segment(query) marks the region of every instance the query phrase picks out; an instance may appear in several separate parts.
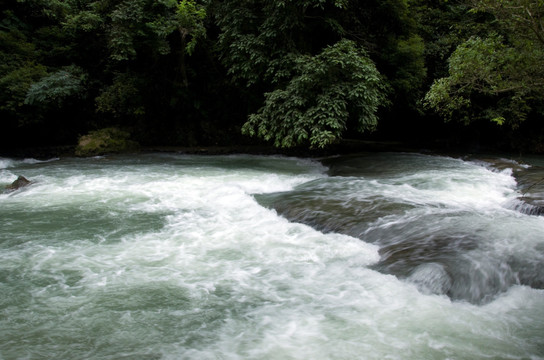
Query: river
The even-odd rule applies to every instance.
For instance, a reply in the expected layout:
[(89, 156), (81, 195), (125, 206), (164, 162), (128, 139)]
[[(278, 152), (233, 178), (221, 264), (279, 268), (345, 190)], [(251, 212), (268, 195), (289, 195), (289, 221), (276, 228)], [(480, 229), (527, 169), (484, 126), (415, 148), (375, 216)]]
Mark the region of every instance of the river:
[(542, 160), (536, 157), (525, 162), (496, 158), (468, 158), (402, 153), (361, 154), (316, 160), (286, 157), (243, 155), (204, 156), (160, 153), (125, 156), (50, 159), (46, 161), (0, 158), (0, 186), (5, 187), (21, 174), (33, 182), (29, 186), (0, 195), (0, 359), (544, 359), (544, 218), (526, 209), (539, 206), (544, 198)]

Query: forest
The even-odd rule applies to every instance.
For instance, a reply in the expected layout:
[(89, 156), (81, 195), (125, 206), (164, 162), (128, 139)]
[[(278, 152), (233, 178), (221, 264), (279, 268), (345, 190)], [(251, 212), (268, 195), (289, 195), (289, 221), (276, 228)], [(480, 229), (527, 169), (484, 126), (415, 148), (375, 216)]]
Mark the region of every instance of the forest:
[(322, 149), (346, 139), (401, 141), (424, 146), (468, 146), (537, 153), (544, 152), (544, 0), (140, 0), (0, 0), (2, 16), (0, 22), (0, 151), (16, 147), (72, 145), (88, 132), (106, 128), (120, 129), (140, 145), (207, 146), (242, 144), (265, 144), (280, 148)]

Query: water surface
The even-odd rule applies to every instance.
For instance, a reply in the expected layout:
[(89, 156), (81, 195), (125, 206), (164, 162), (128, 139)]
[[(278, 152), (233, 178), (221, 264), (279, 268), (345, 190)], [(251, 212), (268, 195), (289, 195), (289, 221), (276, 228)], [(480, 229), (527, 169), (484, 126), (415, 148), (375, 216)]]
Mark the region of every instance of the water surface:
[(414, 154), (374, 154), (328, 159), (322, 162), (296, 158), (249, 156), (196, 156), (164, 154), (83, 159), (54, 159), (48, 161), (0, 159), (0, 185), (7, 185), (22, 174), (34, 184), (0, 197), (0, 359), (275, 359), (536, 359), (544, 357), (543, 218), (516, 211), (523, 190), (516, 180), (514, 165), (500, 169), (483, 162)]

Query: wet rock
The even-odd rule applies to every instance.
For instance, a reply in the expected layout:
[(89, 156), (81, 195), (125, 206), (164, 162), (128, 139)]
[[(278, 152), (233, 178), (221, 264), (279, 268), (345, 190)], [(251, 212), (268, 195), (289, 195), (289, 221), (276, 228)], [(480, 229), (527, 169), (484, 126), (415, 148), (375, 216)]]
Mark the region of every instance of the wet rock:
[(7, 186), (6, 185), (6, 190), (11, 191), (13, 191), (23, 187), (27, 186), (31, 184), (31, 181), (30, 181), (23, 176), (19, 176), (13, 183)]
[(407, 279), (409, 282), (414, 283), (421, 292), (427, 294), (437, 294), (435, 295), (447, 294), (452, 287), (452, 280), (446, 270), (444, 265), (436, 263), (427, 263), (417, 266), (412, 273)]
[(521, 203), (516, 206), (515, 205), (515, 210), (527, 215), (533, 215), (540, 216), (544, 215), (544, 207), (539, 205), (535, 205), (530, 203), (521, 202)]

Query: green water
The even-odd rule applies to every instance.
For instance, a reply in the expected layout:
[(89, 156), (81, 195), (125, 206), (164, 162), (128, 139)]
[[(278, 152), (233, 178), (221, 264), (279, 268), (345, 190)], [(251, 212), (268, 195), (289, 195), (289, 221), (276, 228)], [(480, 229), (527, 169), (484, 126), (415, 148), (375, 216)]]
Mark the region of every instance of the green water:
[[(477, 163), (442, 157), (387, 153), (373, 158), (334, 159), (323, 163), (298, 158), (247, 156), (196, 156), (153, 154), (85, 159), (56, 159), (46, 162), (0, 159), (0, 186), (9, 184), (21, 174), (33, 182), (29, 187), (0, 196), (0, 359), (485, 359), (544, 358), (544, 293), (538, 286), (544, 247), (544, 218), (522, 214), (511, 206), (520, 193), (510, 170), (496, 171)], [(495, 287), (455, 270), (456, 265), (474, 267), (476, 274), (506, 274)], [(418, 247), (427, 249), (427, 258), (413, 252)], [(490, 292), (474, 298), (473, 291)]]

